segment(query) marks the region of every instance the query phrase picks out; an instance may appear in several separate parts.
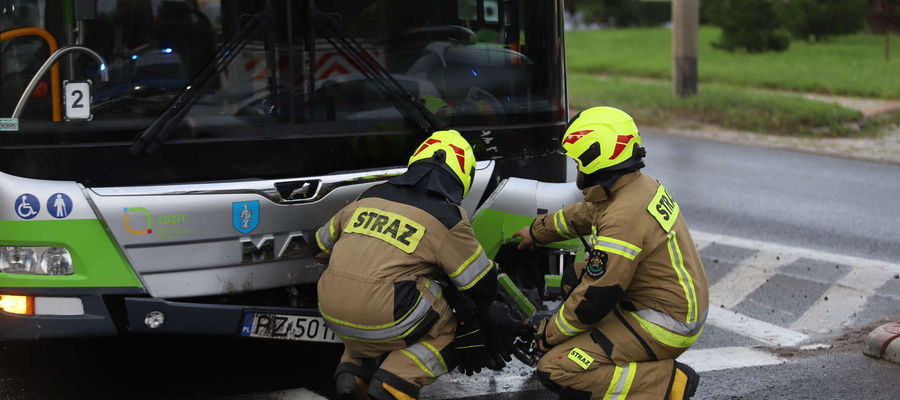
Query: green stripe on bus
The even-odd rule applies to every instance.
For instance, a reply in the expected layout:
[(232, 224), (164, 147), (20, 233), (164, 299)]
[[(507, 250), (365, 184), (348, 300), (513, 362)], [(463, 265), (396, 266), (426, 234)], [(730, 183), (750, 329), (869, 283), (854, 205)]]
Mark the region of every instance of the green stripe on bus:
[(0, 273), (0, 287), (141, 287), (138, 277), (98, 220), (86, 219), (51, 221), (0, 221), (0, 246), (55, 246), (67, 248), (71, 255), (75, 271), (74, 275), (54, 276), (11, 274)]
[[(493, 259), (502, 245), (513, 241), (512, 234), (523, 227), (528, 226), (534, 221), (535, 215), (525, 216), (489, 209), (481, 209), (471, 218), (471, 225), (488, 258)], [(579, 239), (574, 238), (564, 241), (556, 242), (545, 245), (547, 247), (568, 250), (578, 251), (577, 259), (583, 259), (583, 247)]]

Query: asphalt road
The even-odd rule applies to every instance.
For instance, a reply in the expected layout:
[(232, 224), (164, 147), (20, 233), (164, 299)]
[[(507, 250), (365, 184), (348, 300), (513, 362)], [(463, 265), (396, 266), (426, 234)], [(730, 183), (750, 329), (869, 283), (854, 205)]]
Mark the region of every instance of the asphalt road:
[[(643, 132), (649, 155), (646, 172), (663, 182), (678, 201), (694, 233), (710, 280), (712, 309), (704, 335), (682, 359), (702, 372), (697, 399), (900, 399), (900, 366), (862, 356), (860, 343), (871, 328), (891, 318), (900, 318), (900, 166), (673, 137), (652, 132)], [(0, 344), (0, 399), (202, 399), (249, 400), (311, 399), (331, 396), (331, 375), (339, 354), (339, 347), (223, 338), (133, 336), (111, 339)], [(472, 378), (449, 374), (423, 392), (427, 398), (528, 399), (556, 398), (535, 381), (527, 367), (519, 366), (496, 373), (484, 373)]]
[(745, 146), (673, 136), (645, 130), (642, 134), (648, 152), (646, 172), (663, 182), (681, 206), (691, 228), (734, 236), (750, 238), (889, 261), (900, 261), (900, 165), (838, 158), (784, 150)]

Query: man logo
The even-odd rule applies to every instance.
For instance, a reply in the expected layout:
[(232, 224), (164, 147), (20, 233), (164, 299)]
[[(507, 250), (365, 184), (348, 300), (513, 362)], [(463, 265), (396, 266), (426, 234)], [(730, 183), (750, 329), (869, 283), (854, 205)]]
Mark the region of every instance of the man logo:
[(235, 202), (232, 204), (233, 216), (233, 225), (234, 229), (243, 234), (248, 234), (254, 230), (259, 224), (259, 213), (260, 209), (258, 200), (253, 201)]
[[(254, 238), (248, 236), (240, 237), (239, 242), (241, 246), (241, 263), (246, 264), (250, 263), (267, 262), (278, 260), (303, 257), (311, 257), (309, 250), (310, 248), (302, 232), (290, 232), (283, 238), (283, 243), (277, 253), (275, 245), (276, 240), (276, 236), (272, 234), (267, 234), (260, 237)], [(282, 241), (280, 235), (278, 241)]]

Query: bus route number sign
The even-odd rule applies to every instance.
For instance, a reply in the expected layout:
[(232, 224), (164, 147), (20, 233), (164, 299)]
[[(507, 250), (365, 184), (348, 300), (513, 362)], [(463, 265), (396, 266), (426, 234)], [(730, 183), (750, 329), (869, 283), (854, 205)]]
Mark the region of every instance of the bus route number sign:
[(91, 95), (90, 91), (91, 81), (75, 82), (65, 81), (64, 86), (65, 119), (70, 120), (92, 120), (91, 105)]

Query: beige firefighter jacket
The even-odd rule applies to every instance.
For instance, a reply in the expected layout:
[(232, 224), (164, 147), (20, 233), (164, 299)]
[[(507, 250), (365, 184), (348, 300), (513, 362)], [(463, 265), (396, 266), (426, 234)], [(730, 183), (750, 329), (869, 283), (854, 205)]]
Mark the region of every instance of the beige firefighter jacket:
[(435, 301), (443, 302), (440, 286), (433, 281), (446, 277), (462, 292), (475, 298), (493, 298), (496, 294), (496, 271), (476, 238), (463, 209), (435, 196), (427, 196), (408, 187), (385, 184), (371, 188), (358, 200), (347, 205), (318, 230), (316, 239), (319, 247), (328, 260), (328, 266), (318, 282), (319, 308), (328, 325), (343, 339), (370, 342), (413, 341), (438, 319)]
[(651, 337), (668, 346), (683, 348), (690, 346), (701, 333), (708, 308), (708, 286), (704, 269), (678, 205), (662, 184), (636, 170), (619, 178), (607, 193), (602, 187), (596, 186), (584, 190), (586, 200), (537, 218), (531, 227), (532, 236), (539, 244), (590, 235), (593, 249), (599, 252), (592, 271), (586, 271), (547, 327), (544, 333), (547, 344), (554, 345), (591, 328), (610, 312), (629, 313)]

